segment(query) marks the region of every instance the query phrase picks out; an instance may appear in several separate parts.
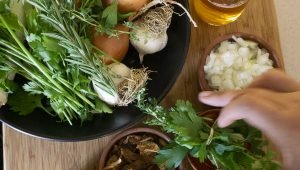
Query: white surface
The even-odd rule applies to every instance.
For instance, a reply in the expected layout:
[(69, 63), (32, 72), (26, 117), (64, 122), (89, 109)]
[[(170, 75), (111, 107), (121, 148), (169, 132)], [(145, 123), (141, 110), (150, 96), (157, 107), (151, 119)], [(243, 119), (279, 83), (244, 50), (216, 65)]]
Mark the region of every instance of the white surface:
[(277, 10), (278, 23), (280, 35), (282, 51), (284, 56), (285, 66), (287, 73), (293, 77), (300, 81), (300, 1), (298, 0), (275, 0), (276, 12)]

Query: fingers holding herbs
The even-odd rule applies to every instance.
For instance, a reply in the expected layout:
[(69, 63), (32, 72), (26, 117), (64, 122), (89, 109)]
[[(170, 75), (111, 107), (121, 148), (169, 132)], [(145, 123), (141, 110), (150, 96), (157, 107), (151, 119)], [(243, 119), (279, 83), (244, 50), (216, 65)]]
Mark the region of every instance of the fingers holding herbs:
[(218, 125), (221, 127), (226, 127), (238, 120), (242, 119), (261, 130), (279, 147), (284, 159), (286, 167), (290, 168), (299, 167), (298, 163), (294, 158), (299, 156), (300, 152), (296, 149), (300, 139), (298, 132), (300, 128), (300, 117), (299, 110), (300, 98), (299, 83), (289, 77), (281, 72), (274, 70), (266, 73), (254, 81), (250, 86), (250, 87), (244, 90), (217, 92), (202, 92), (199, 96), (199, 100), (204, 103), (209, 105), (223, 107), (220, 115), (218, 119)]

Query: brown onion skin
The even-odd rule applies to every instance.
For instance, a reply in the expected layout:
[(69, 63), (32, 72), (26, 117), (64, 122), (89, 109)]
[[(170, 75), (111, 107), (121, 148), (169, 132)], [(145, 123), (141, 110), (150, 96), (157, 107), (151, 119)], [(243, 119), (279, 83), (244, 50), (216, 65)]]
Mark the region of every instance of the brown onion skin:
[[(118, 10), (120, 13), (124, 13), (135, 12), (139, 10), (146, 4), (150, 1), (148, 0), (117, 0), (118, 6)], [(113, 0), (102, 0), (102, 2), (104, 6), (108, 6), (108, 5), (112, 4)]]
[[(107, 54), (107, 56), (104, 56), (104, 63), (109, 64), (111, 64), (113, 61), (109, 58), (111, 57), (118, 61), (122, 61), (126, 55), (128, 51), (129, 45), (129, 35), (127, 34), (121, 34), (117, 37), (109, 37), (109, 36), (105, 34), (97, 33), (94, 31), (93, 30), (94, 34), (92, 41), (93, 45)], [(115, 28), (115, 29), (120, 31), (124, 31), (128, 32), (129, 30), (129, 28), (123, 25), (117, 25)]]

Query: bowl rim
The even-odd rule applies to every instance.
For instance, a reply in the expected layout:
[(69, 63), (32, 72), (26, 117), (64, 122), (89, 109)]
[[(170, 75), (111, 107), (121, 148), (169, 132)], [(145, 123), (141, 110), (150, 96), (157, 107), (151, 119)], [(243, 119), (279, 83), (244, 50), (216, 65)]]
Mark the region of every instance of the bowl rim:
[(259, 36), (253, 34), (241, 32), (235, 32), (227, 34), (220, 36), (211, 41), (211, 42), (204, 50), (202, 54), (200, 54), (200, 58), (198, 66), (198, 83), (201, 91), (210, 91), (212, 90), (209, 86), (206, 79), (205, 80), (205, 75), (204, 66), (206, 62), (206, 60), (210, 52), (218, 45), (222, 42), (226, 40), (231, 40), (233, 36), (240, 37), (246, 40), (254, 41), (254, 42), (258, 43), (258, 46), (265, 49), (269, 52), (271, 60), (273, 60), (274, 64), (274, 68), (284, 70), (284, 68), (283, 61), (278, 57), (278, 53), (276, 51), (269, 43)]
[(168, 142), (172, 141), (171, 140), (171, 138), (169, 136), (162, 132), (158, 130), (152, 128), (146, 127), (137, 127), (133, 128), (130, 128), (123, 131), (119, 133), (114, 137), (113, 138), (109, 143), (103, 150), (100, 157), (99, 165), (99, 169), (103, 169), (105, 166), (106, 160), (108, 155), (112, 148), (115, 144), (117, 142), (121, 139), (129, 135), (130, 135), (138, 133), (147, 133), (155, 135), (163, 139)]

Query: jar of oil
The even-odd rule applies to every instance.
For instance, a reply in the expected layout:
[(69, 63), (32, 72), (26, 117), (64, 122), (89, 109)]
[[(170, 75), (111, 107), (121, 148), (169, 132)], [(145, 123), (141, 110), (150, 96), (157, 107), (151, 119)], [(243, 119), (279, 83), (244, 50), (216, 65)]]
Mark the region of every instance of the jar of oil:
[(248, 1), (249, 0), (193, 0), (193, 5), (195, 9), (197, 15), (204, 21), (209, 24), (217, 26), (225, 25), (234, 21), (242, 14)]

